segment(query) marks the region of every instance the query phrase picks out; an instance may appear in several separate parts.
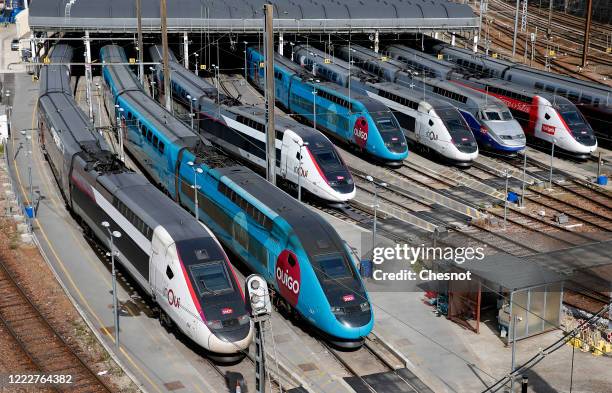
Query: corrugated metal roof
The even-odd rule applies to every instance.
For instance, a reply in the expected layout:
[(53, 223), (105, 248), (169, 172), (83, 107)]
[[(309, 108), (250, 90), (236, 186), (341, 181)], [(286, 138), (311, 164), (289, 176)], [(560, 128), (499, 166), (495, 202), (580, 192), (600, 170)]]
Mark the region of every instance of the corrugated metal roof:
[(520, 258), (504, 253), (501, 253), (489, 256), (480, 261), (472, 260), (461, 264), (457, 264), (450, 262), (443, 262), (439, 263), (440, 267), (463, 270), (472, 272), (472, 281), (480, 278), (510, 290), (515, 290), (555, 283), (562, 281), (565, 277), (553, 271), (547, 267), (533, 262), (527, 258)]
[[(275, 28), (287, 31), (368, 31), (379, 30), (408, 31), (422, 29), (473, 28), (477, 26), (477, 19), (469, 6), (441, 0), (273, 0), (275, 11)], [(135, 0), (31, 0), (29, 22), (34, 31), (50, 30), (135, 31), (136, 25)], [(210, 32), (247, 32), (260, 31), (263, 27), (263, 1), (259, 0), (173, 0), (168, 3), (168, 25), (170, 31), (186, 31), (210, 28)], [(142, 0), (143, 30), (159, 32), (159, 0)]]

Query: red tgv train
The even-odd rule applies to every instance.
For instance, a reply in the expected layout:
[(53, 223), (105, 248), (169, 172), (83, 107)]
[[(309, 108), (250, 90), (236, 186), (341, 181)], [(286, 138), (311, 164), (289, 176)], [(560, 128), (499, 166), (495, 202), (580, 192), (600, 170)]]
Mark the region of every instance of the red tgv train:
[(591, 153), (597, 149), (597, 141), (592, 128), (584, 117), (574, 104), (566, 98), (552, 94), (528, 89), (524, 89), (510, 82), (490, 79), (474, 79), (456, 80), (451, 82), (488, 94), (504, 101), (510, 109), (523, 128), (526, 135), (538, 141), (547, 144), (552, 144), (575, 157), (581, 159), (587, 159)]

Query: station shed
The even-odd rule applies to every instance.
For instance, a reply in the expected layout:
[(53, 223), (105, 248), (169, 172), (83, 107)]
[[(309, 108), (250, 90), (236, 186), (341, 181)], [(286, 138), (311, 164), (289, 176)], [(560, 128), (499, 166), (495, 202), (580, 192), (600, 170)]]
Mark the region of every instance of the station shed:
[[(277, 32), (323, 33), (358, 32), (395, 32), (474, 29), (478, 27), (478, 19), (469, 5), (443, 0), (273, 0), (265, 2), (274, 6), (274, 27)], [(31, 0), (29, 22), (34, 32), (63, 32), (76, 31), (130, 33), (137, 32), (136, 0)], [(168, 32), (183, 33), (205, 30), (209, 33), (257, 33), (263, 31), (263, 1), (259, 0), (172, 0), (167, 7)], [(143, 32), (160, 33), (160, 0), (142, 0), (141, 9)]]
[(471, 280), (445, 281), (448, 307), (447, 318), (479, 334), (483, 312), (488, 314), (487, 320), (496, 324), (501, 336), (506, 338), (507, 342), (512, 342), (514, 322), (516, 325), (516, 340), (524, 339), (559, 327), (561, 321), (563, 292), (565, 276), (529, 259), (520, 258), (504, 253), (498, 253), (479, 260), (467, 261), (461, 264), (446, 261), (435, 264), (434, 268), (439, 272), (470, 273)]

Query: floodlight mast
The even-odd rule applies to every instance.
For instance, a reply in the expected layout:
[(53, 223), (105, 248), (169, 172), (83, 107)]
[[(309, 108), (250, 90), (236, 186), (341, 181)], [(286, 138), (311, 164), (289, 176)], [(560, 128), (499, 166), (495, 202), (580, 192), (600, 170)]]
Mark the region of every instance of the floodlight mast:
[(264, 323), (269, 318), (272, 311), (272, 307), (267, 283), (262, 276), (253, 274), (248, 277), (245, 282), (246, 306), (254, 322), (255, 330), (255, 391), (258, 393), (265, 393), (265, 356), (263, 330)]

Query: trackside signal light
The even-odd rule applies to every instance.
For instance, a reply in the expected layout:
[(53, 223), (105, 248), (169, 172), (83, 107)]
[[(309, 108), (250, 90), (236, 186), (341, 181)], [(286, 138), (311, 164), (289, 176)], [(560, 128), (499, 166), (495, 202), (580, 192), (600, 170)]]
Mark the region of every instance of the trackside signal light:
[(259, 275), (250, 275), (246, 280), (245, 285), (246, 299), (248, 299), (247, 308), (253, 317), (264, 316), (269, 315), (272, 311), (272, 309), (269, 292), (267, 283), (264, 278)]

